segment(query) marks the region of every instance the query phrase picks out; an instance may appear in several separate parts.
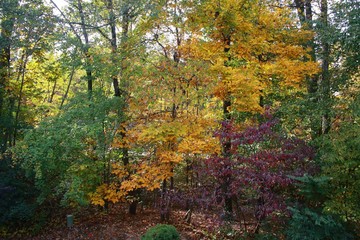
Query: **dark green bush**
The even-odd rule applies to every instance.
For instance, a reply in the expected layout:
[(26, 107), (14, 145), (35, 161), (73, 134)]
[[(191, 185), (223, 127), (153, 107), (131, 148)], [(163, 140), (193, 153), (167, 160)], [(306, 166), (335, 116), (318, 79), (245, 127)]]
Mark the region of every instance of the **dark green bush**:
[(141, 240), (179, 240), (180, 238), (180, 236), (175, 227), (171, 225), (161, 224), (159, 224), (155, 226), (147, 230), (147, 231), (141, 238)]
[(299, 210), (300, 209), (291, 208), (292, 214), (292, 218), (289, 223), (287, 231), (287, 239), (296, 240), (347, 240), (354, 239), (353, 235), (348, 232), (344, 224), (338, 219), (333, 215), (321, 213), (307, 208)]

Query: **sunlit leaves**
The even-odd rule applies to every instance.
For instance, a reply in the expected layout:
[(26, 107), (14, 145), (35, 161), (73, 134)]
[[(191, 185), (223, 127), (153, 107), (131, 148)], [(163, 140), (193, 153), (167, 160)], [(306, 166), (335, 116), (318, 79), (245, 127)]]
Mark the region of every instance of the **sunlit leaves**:
[(297, 29), (295, 22), (291, 19), (289, 9), (285, 8), (273, 8), (261, 1), (229, 1), (220, 2), (214, 1), (207, 1), (197, 9), (195, 13), (190, 17), (189, 21), (197, 24), (191, 25), (194, 33), (192, 40), (192, 50), (194, 58), (200, 58), (212, 62), (213, 79), (217, 84), (213, 92), (221, 99), (232, 97), (233, 110), (248, 112), (257, 112), (261, 111), (260, 97), (270, 93), (263, 90), (271, 87), (273, 78), (281, 79), (280, 84), (286, 87), (299, 88), (306, 77), (314, 74), (318, 71), (317, 64), (310, 62), (303, 62), (309, 51), (301, 45), (312, 36), (310, 32)]

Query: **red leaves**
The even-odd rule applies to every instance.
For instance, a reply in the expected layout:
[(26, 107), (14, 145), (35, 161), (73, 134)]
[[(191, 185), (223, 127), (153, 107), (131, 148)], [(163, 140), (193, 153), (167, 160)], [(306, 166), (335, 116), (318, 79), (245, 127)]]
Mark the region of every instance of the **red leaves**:
[[(249, 127), (242, 131), (239, 131), (237, 126), (233, 123), (229, 121), (222, 122), (221, 129), (215, 132), (215, 136), (219, 138), (221, 142), (231, 142), (231, 152), (230, 156), (226, 156), (216, 155), (204, 160), (204, 164), (199, 166), (197, 170), (202, 186), (206, 186), (208, 192), (217, 192), (215, 197), (217, 201), (209, 200), (215, 202), (219, 202), (219, 198), (223, 199), (229, 195), (243, 198), (246, 197), (251, 203), (251, 199), (262, 199), (262, 202), (254, 204), (253, 208), (260, 209), (264, 216), (286, 211), (286, 206), (285, 202), (289, 197), (289, 189), (294, 187), (292, 179), (288, 176), (301, 176), (307, 172), (312, 171), (313, 167), (310, 161), (314, 158), (314, 153), (313, 149), (300, 139), (288, 137), (285, 133), (280, 131), (280, 127), (279, 120), (272, 118), (269, 114), (264, 117), (268, 120), (255, 127)], [(224, 191), (224, 183), (231, 184)]]

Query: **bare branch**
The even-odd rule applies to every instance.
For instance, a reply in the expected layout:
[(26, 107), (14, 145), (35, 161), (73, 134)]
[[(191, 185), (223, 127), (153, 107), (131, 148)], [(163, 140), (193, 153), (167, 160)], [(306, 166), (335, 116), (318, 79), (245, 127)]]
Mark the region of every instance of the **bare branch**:
[(51, 2), (60, 13), (66, 22), (68, 25), (69, 23), (69, 25), (77, 38), (78, 38), (79, 42), (83, 45), (82, 39), (81, 38), (76, 31), (75, 27), (73, 25), (67, 18), (65, 15), (53, 0), (50, 0)]

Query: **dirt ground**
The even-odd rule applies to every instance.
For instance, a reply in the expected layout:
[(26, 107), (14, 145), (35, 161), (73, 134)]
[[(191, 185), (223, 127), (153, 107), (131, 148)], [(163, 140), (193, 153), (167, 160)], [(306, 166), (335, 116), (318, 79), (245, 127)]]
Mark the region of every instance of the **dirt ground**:
[[(144, 209), (136, 215), (129, 215), (124, 207), (114, 207), (107, 213), (97, 211), (81, 212), (74, 215), (74, 224), (72, 228), (66, 227), (66, 214), (60, 214), (55, 218), (38, 234), (32, 237), (21, 237), (17, 236), (9, 239), (25, 240), (53, 240), (68, 239), (85, 240), (89, 239), (94, 240), (100, 239), (109, 240), (139, 240), (148, 228), (160, 223), (160, 215), (157, 209)], [(191, 223), (187, 223), (184, 219), (186, 212), (179, 210), (172, 210), (169, 224), (175, 225), (180, 234), (182, 240), (189, 239), (213, 239), (210, 235), (216, 232), (219, 227), (216, 216), (208, 214), (194, 212), (191, 219)]]

